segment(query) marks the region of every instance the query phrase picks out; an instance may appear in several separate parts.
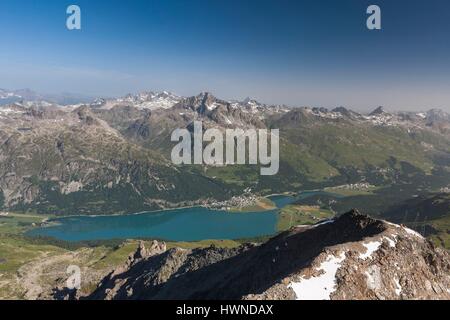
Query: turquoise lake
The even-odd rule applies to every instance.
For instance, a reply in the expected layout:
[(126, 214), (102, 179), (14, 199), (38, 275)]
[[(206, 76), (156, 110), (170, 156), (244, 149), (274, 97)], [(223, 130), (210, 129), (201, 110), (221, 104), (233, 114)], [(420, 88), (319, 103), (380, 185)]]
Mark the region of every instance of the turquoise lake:
[[(77, 216), (52, 219), (50, 226), (33, 229), (26, 235), (51, 237), (68, 241), (146, 238), (153, 238), (176, 241), (195, 241), (209, 239), (242, 239), (275, 234), (278, 217), (278, 210), (259, 212), (231, 213), (224, 211), (211, 210), (203, 207), (188, 208), (150, 212), (128, 215), (88, 216)], [(280, 208), (298, 199), (317, 194), (317, 192), (306, 192), (293, 196), (274, 196), (268, 197)]]

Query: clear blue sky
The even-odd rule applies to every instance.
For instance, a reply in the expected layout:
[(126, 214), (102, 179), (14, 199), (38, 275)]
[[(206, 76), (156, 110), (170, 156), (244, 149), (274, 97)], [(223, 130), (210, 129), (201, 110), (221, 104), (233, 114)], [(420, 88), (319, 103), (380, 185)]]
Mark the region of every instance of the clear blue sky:
[[(331, 107), (342, 105), (365, 111), (381, 104), (392, 109), (421, 109), (440, 107), (450, 111), (450, 1), (444, 0), (236, 0), (107, 0), (54, 0), (50, 1), (26, 0), (0, 0), (0, 87), (12, 89), (28, 87), (45, 93), (75, 92), (98, 96), (113, 96), (143, 90), (169, 90), (182, 95), (194, 95), (201, 91), (209, 91), (225, 99), (252, 97), (267, 103), (284, 103), (296, 106), (309, 105)], [(71, 4), (80, 5), (82, 12), (82, 31), (68, 31), (65, 26), (66, 7)], [(369, 31), (366, 27), (366, 8), (371, 4), (380, 5), (382, 12), (382, 31)]]

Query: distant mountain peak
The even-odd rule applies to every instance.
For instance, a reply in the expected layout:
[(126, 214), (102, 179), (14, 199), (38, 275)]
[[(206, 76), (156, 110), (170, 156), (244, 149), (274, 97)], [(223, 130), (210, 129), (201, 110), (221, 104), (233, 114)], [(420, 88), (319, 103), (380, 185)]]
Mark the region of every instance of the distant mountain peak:
[(214, 100), (218, 99), (210, 92), (207, 91), (199, 93), (196, 97), (197, 99), (205, 101), (208, 100)]
[(166, 91), (157, 92), (151, 91), (143, 91), (136, 94), (128, 94), (122, 97), (111, 99), (106, 99), (102, 98), (96, 99), (91, 103), (91, 107), (98, 108), (106, 109), (110, 109), (116, 106), (130, 106), (135, 107), (139, 109), (147, 109), (151, 110), (160, 108), (165, 109), (170, 108), (179, 102), (182, 98), (170, 92)]
[(430, 121), (450, 121), (450, 114), (446, 112), (441, 109), (435, 108), (431, 109), (426, 113), (426, 115), (427, 119)]
[(337, 107), (331, 110), (331, 112), (338, 113), (339, 113), (346, 117), (351, 118), (356, 118), (361, 116), (360, 114), (350, 109), (346, 108), (342, 106), (338, 107)]
[(369, 114), (371, 116), (377, 115), (388, 114), (383, 106), (380, 106), (378, 107)]

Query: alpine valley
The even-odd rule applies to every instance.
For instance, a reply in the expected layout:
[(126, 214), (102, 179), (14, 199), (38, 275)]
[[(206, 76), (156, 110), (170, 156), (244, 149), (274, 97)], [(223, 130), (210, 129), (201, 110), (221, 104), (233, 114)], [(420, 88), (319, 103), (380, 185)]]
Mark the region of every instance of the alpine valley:
[[(250, 99), (242, 101), (224, 101), (207, 92), (191, 97), (180, 97), (168, 92), (146, 92), (115, 99), (97, 99), (89, 104), (82, 103), (61, 105), (29, 90), (8, 91), (0, 90), (2, 99), (6, 101), (0, 108), (0, 208), (6, 211), (43, 213), (60, 215), (83, 214), (119, 214), (158, 209), (210, 204), (248, 193), (264, 196), (270, 194), (328, 188), (337, 193), (346, 193), (352, 197), (334, 206), (342, 213), (359, 201), (364, 204), (358, 207), (365, 213), (378, 214), (389, 206), (417, 195), (446, 189), (450, 180), (450, 115), (440, 110), (434, 109), (421, 113), (409, 112), (388, 113), (381, 106), (367, 116), (341, 107), (330, 110), (319, 108), (266, 105)], [(191, 124), (197, 120), (203, 121), (203, 128), (263, 128), (280, 130), (280, 172), (273, 176), (260, 176), (258, 166), (174, 166), (170, 160), (170, 151), (176, 143), (170, 141), (171, 132), (177, 128), (193, 129)], [(367, 201), (367, 197), (379, 197), (384, 201)], [(20, 92), (27, 92), (26, 98), (21, 96)], [(11, 98), (18, 100), (9, 104)]]
[[(450, 114), (438, 109), (419, 112), (390, 112), (380, 106), (366, 115), (341, 106), (330, 109), (301, 106), (269, 105), (248, 98), (242, 101), (219, 99), (207, 91), (191, 97), (182, 97), (169, 92), (144, 92), (117, 98), (89, 98), (73, 94), (47, 95), (27, 90), (0, 90), (0, 299), (346, 299), (449, 299), (450, 197)], [(174, 129), (188, 129), (192, 134), (194, 121), (202, 121), (203, 129), (280, 129), (279, 172), (272, 176), (260, 175), (259, 165), (173, 165), (170, 152), (177, 143), (170, 140)], [(83, 275), (80, 290), (66, 290), (68, 265), (78, 265)], [(133, 228), (139, 229), (145, 236), (134, 236)], [(106, 228), (117, 230), (112, 236), (106, 233)], [(201, 229), (202, 236), (191, 233)]]

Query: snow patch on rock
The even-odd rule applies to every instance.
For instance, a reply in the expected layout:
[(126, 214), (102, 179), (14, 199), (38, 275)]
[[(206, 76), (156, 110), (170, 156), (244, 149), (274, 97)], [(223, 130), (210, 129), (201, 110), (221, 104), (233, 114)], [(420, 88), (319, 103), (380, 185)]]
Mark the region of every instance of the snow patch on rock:
[(363, 243), (363, 245), (366, 249), (366, 252), (359, 255), (359, 258), (365, 260), (370, 257), (372, 256), (372, 254), (378, 250), (382, 243), (382, 241), (371, 241), (373, 242)]
[(423, 239), (423, 236), (417, 232), (413, 230), (406, 227), (403, 227), (404, 230), (409, 234), (420, 238)]
[(366, 283), (369, 289), (375, 290), (379, 290), (382, 286), (381, 274), (380, 267), (377, 265), (373, 265), (369, 267), (365, 273), (365, 274), (367, 278)]
[(332, 223), (335, 221), (332, 219), (328, 219), (330, 220), (326, 220), (313, 225), (313, 227), (317, 227), (318, 226), (327, 224)]
[(304, 277), (298, 282), (293, 282), (287, 287), (293, 289), (296, 295), (296, 300), (329, 300), (331, 295), (336, 289), (336, 274), (345, 259), (345, 252), (342, 252), (339, 256), (329, 255), (316, 270), (324, 272), (318, 276), (314, 276), (307, 279)]

